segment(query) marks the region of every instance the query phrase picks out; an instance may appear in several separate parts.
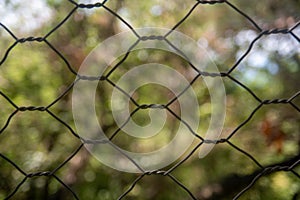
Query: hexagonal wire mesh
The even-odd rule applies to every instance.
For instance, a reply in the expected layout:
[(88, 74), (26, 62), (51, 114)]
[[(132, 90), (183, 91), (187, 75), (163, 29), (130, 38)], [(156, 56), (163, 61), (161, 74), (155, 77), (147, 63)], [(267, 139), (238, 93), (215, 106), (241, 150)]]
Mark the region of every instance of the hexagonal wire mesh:
[[(205, 143), (209, 144), (213, 143), (217, 144), (224, 143), (248, 157), (251, 161), (257, 165), (259, 169), (254, 172), (248, 177), (246, 186), (233, 197), (233, 199), (238, 199), (254, 186), (257, 180), (267, 175), (281, 171), (294, 174), (300, 180), (300, 175), (294, 170), (300, 162), (299, 154), (292, 158), (284, 162), (266, 166), (263, 165), (247, 152), (232, 143), (231, 138), (254, 117), (255, 113), (267, 104), (285, 104), (291, 106), (296, 112), (300, 112), (300, 108), (293, 102), (300, 94), (300, 90), (287, 99), (276, 99), (264, 100), (257, 96), (248, 86), (232, 76), (232, 72), (236, 70), (239, 65), (252, 50), (255, 43), (260, 40), (263, 36), (269, 35), (284, 34), (292, 36), (299, 44), (300, 39), (293, 31), (299, 26), (300, 22), (287, 29), (278, 29), (266, 30), (259, 26), (254, 20), (241, 10), (227, 0), (211, 1), (203, 1), (197, 0), (194, 5), (183, 18), (174, 25), (171, 31), (164, 35), (153, 35), (149, 36), (141, 35), (130, 24), (114, 11), (106, 5), (107, 1), (91, 4), (80, 4), (70, 0), (69, 1), (74, 7), (61, 22), (50, 30), (44, 37), (35, 37), (19, 38), (4, 24), (0, 23), (1, 28), (7, 32), (15, 42), (8, 47), (0, 63), (0, 67), (4, 63), (10, 55), (11, 51), (20, 43), (28, 43), (37, 42), (46, 44), (51, 49), (63, 60), (70, 73), (76, 75), (77, 79), (56, 98), (49, 105), (36, 107), (37, 106), (22, 106), (17, 104), (3, 92), (0, 91), (1, 97), (5, 99), (14, 109), (3, 126), (0, 131), (0, 145), (1, 143), (1, 136), (8, 128), (13, 118), (20, 112), (43, 112), (54, 118), (59, 123), (66, 127), (74, 137), (81, 141), (79, 147), (66, 160), (51, 171), (26, 172), (8, 156), (0, 152), (1, 162), (6, 162), (11, 165), (23, 175), (23, 178), (14, 188), (5, 199), (9, 199), (13, 198), (23, 184), (30, 179), (40, 176), (46, 176), (56, 180), (72, 194), (75, 199), (82, 199), (76, 194), (76, 190), (67, 185), (57, 174), (75, 155), (82, 150), (84, 144), (94, 142), (84, 138), (77, 134), (74, 129), (60, 118), (60, 116), (51, 111), (50, 108), (59, 102), (65, 95), (69, 94), (74, 86), (81, 81), (95, 81), (106, 82), (119, 91), (129, 97), (130, 101), (135, 105), (135, 109), (130, 116), (142, 109), (153, 109), (157, 108), (157, 104), (145, 104), (141, 105), (137, 102), (111, 79), (110, 75), (126, 61), (127, 56), (122, 59), (104, 76), (96, 76), (92, 77), (81, 75), (75, 70), (64, 55), (53, 45), (47, 39), (57, 30), (79, 9), (104, 9), (110, 13), (118, 20), (119, 20), (132, 31), (136, 38), (137, 42), (132, 45), (137, 45), (139, 41), (152, 40), (164, 40), (169, 43), (168, 37), (186, 20), (187, 20), (196, 7), (202, 4), (224, 4), (247, 20), (256, 28), (259, 33), (249, 44), (248, 48), (236, 62), (228, 71), (217, 73), (206, 72), (199, 70), (191, 64), (189, 66), (197, 71), (197, 75), (190, 83), (191, 86), (199, 78), (203, 76), (214, 77), (222, 77), (222, 79), (227, 79), (241, 87), (251, 95), (258, 103), (246, 120), (239, 124), (227, 137), (216, 140), (211, 140), (205, 139), (201, 136), (186, 123), (185, 124), (191, 131), (191, 132), (198, 141), (197, 145), (183, 158), (167, 170), (145, 171), (135, 163), (134, 163), (141, 171), (137, 178), (132, 183), (128, 189), (124, 188), (124, 193), (120, 195), (118, 199), (122, 199), (127, 196), (144, 177), (149, 175), (154, 176), (158, 175), (168, 177), (181, 188), (186, 191), (187, 195), (192, 199), (197, 199), (196, 195), (186, 186), (171, 173), (184, 163)], [(168, 104), (158, 106), (160, 109), (164, 109), (176, 118), (177, 120), (182, 121), (181, 117), (172, 110), (171, 105), (180, 96), (175, 96)], [(116, 137), (121, 132), (118, 128), (109, 139), (111, 140)], [(129, 55), (131, 49), (128, 50), (126, 55)], [(294, 198), (297, 198), (295, 194)]]

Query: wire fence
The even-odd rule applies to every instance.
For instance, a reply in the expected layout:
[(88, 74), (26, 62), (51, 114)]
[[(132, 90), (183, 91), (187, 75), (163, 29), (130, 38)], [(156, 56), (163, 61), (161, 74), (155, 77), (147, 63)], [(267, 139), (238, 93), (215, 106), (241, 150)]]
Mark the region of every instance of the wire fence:
[[(261, 27), (249, 16), (233, 4), (226, 0), (212, 1), (196, 1), (194, 5), (182, 19), (173, 27), (171, 31), (164, 35), (139, 35), (137, 31), (126, 21), (121, 16), (106, 5), (107, 1), (91, 4), (79, 4), (72, 0), (68, 0), (74, 7), (67, 16), (43, 37), (35, 37), (19, 38), (4, 24), (0, 23), (1, 28), (7, 32), (15, 41), (6, 51), (0, 62), (0, 66), (6, 61), (12, 51), (18, 44), (23, 43), (39, 42), (45, 44), (57, 54), (64, 62), (70, 72), (77, 76), (77, 79), (59, 96), (48, 105), (39, 107), (18, 105), (4, 93), (0, 91), (0, 95), (15, 109), (7, 119), (5, 124), (0, 130), (0, 145), (1, 143), (1, 136), (8, 128), (12, 119), (20, 112), (43, 112), (54, 118), (58, 122), (67, 128), (74, 137), (81, 141), (80, 145), (66, 160), (51, 171), (26, 172), (12, 160), (7, 156), (0, 152), (1, 162), (7, 162), (20, 172), (24, 177), (9, 194), (5, 199), (12, 199), (19, 189), (27, 180), (35, 177), (46, 176), (55, 179), (73, 195), (74, 199), (81, 199), (73, 188), (67, 185), (57, 174), (70, 160), (82, 150), (85, 144), (94, 143), (98, 141), (91, 141), (80, 136), (76, 132), (70, 125), (65, 122), (56, 114), (49, 109), (59, 102), (65, 95), (69, 94), (74, 86), (79, 82), (84, 80), (106, 82), (116, 89), (127, 96), (136, 108), (130, 115), (131, 116), (143, 109), (164, 109), (172, 115), (179, 121), (184, 123), (180, 116), (175, 113), (170, 107), (179, 96), (176, 96), (165, 105), (149, 104), (145, 104), (141, 105), (137, 102), (128, 94), (111, 80), (111, 74), (125, 62), (132, 49), (128, 49), (126, 56), (121, 60), (104, 76), (95, 76), (91, 77), (78, 74), (69, 62), (59, 50), (52, 44), (48, 41), (48, 37), (58, 29), (79, 9), (104, 9), (110, 13), (128, 27), (136, 37), (137, 41), (135, 45), (140, 41), (151, 40), (162, 40), (169, 42), (168, 38), (193, 12), (200, 4), (224, 4), (247, 20), (256, 28), (259, 33), (257, 37), (253, 39), (248, 48), (230, 69), (224, 72), (216, 73), (201, 71), (190, 63), (190, 67), (194, 69), (198, 74), (190, 83), (191, 86), (195, 81), (204, 76), (213, 77), (221, 77), (229, 80), (234, 84), (240, 86), (252, 96), (258, 103), (246, 120), (237, 126), (227, 137), (216, 140), (209, 140), (205, 139), (201, 136), (186, 123), (186, 126), (198, 141), (198, 144), (184, 158), (168, 169), (164, 171), (144, 171), (136, 162), (132, 161), (141, 171), (137, 178), (134, 180), (129, 188), (124, 188), (124, 193), (120, 195), (118, 199), (122, 199), (128, 196), (135, 187), (137, 183), (147, 176), (164, 176), (169, 178), (177, 184), (179, 188), (185, 190), (190, 199), (197, 199), (196, 195), (186, 186), (171, 173), (184, 163), (204, 144), (217, 144), (224, 143), (232, 148), (248, 157), (259, 169), (251, 175), (245, 187), (234, 196), (233, 199), (238, 199), (254, 186), (259, 179), (272, 173), (281, 172), (291, 173), (300, 180), (300, 176), (295, 169), (300, 164), (300, 155), (297, 155), (293, 158), (283, 163), (274, 165), (264, 166), (255, 158), (249, 153), (232, 143), (231, 138), (254, 117), (255, 113), (267, 104), (286, 104), (291, 106), (295, 111), (299, 113), (300, 109), (294, 102), (296, 98), (300, 96), (300, 90), (287, 99), (269, 99), (265, 100), (256, 95), (248, 86), (232, 76), (232, 73), (252, 50), (255, 43), (261, 39), (264, 35), (279, 34), (285, 34), (290, 35), (300, 43), (300, 39), (293, 31), (300, 25), (300, 21), (292, 27), (287, 29), (276, 29), (266, 30)], [(117, 138), (121, 129), (117, 129), (109, 139)], [(294, 199), (298, 198), (296, 193)], [(184, 89), (181, 94), (185, 93)], [(178, 50), (181, 55), (183, 53)]]

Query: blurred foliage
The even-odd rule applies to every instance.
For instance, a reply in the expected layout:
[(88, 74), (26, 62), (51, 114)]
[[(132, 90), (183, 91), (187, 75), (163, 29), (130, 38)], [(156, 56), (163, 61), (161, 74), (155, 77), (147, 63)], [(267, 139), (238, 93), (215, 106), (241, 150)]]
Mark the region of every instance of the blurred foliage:
[[(7, 59), (0, 67), (0, 91), (7, 95), (17, 106), (46, 106), (53, 102), (77, 77), (70, 72), (63, 60), (45, 43), (31, 42), (18, 45), (12, 49)], [(35, 111), (31, 112), (26, 111), (13, 117), (8, 127), (0, 134), (0, 152), (16, 163), (19, 167), (28, 173), (39, 171), (51, 171), (66, 159), (80, 145), (80, 141), (72, 135), (70, 131), (47, 113)], [(235, 78), (247, 86), (261, 99), (272, 99), (289, 98), (299, 91), (300, 63), (300, 44), (290, 35), (276, 35), (264, 36), (255, 44), (251, 52), (231, 74)], [(228, 71), (245, 51), (259, 32), (248, 20), (224, 3), (214, 5), (199, 5), (182, 25), (176, 29), (192, 38), (205, 48), (220, 71)], [(262, 107), (249, 122), (234, 135), (231, 142), (252, 155), (263, 165), (269, 165), (283, 161), (288, 158), (299, 155), (300, 133), (299, 113), (289, 105), (278, 105), (271, 104)], [(77, 9), (67, 21), (46, 39), (62, 53), (72, 67), (76, 71), (92, 49), (107, 38), (128, 29), (123, 23), (105, 9)], [(176, 170), (172, 174), (192, 191), (195, 195), (204, 199), (212, 192), (207, 186), (220, 183), (223, 179), (233, 174), (242, 176), (250, 174), (258, 168), (250, 159), (226, 144), (218, 144), (205, 158), (199, 159), (196, 153)], [(55, 174), (72, 188), (81, 199), (116, 199), (130, 186), (137, 176), (112, 169), (100, 163), (82, 148), (78, 154)], [(57, 0), (35, 0), (33, 4), (12, 0), (6, 0), (0, 7), (0, 16), (7, 20), (8, 26), (17, 37), (44, 36), (70, 12), (74, 5), (67, 1)], [(135, 28), (148, 27), (171, 28), (184, 17), (196, 2), (192, 0), (183, 1), (177, 0), (168, 1), (110, 0), (105, 5), (116, 12)], [(241, 1), (233, 0), (229, 1), (248, 14), (264, 29), (292, 27), (299, 20), (300, 0), (283, 1), (277, 0), (253, 1)], [(223, 79), (226, 90), (226, 118), (222, 134), (224, 138), (243, 122), (259, 104), (247, 91), (226, 77)], [(290, 173), (279, 172), (262, 178), (240, 199), (291, 199), (300, 189), (299, 179)], [(188, 80), (192, 80), (188, 63), (176, 55), (158, 50), (140, 50), (132, 52), (126, 61), (110, 77), (115, 82), (133, 66), (154, 62), (171, 66), (185, 76)], [(125, 199), (187, 199), (187, 194), (166, 176), (147, 176), (141, 180)], [(55, 178), (37, 177), (26, 181), (12, 199), (72, 199), (71, 195)], [(113, 141), (124, 149), (140, 152), (146, 152), (167, 144), (176, 132), (179, 122), (172, 116), (168, 115), (166, 126), (158, 135), (148, 140), (135, 139), (121, 132)], [(106, 82), (100, 82), (97, 89), (96, 106), (100, 123), (108, 137), (117, 129), (111, 114), (110, 99), (113, 87)], [(200, 108), (201, 121), (198, 133), (203, 137), (210, 121), (211, 111), (210, 97), (204, 81), (201, 77), (192, 86), (196, 92)], [(140, 103), (165, 103), (175, 95), (167, 89), (158, 85), (147, 85), (138, 89), (132, 97)], [(7, 196), (23, 178), (22, 174), (2, 159), (0, 163), (0, 200)], [(70, 92), (49, 109), (75, 130), (73, 119)], [(0, 98), (0, 129), (4, 126), (9, 116), (15, 109), (4, 98)], [(14, 41), (5, 30), (0, 28), (0, 60), (4, 55), (7, 49)], [(141, 111), (132, 117), (137, 124), (146, 125), (149, 121), (148, 111)], [(239, 191), (225, 193), (217, 199), (230, 199)], [(279, 130), (283, 137), (270, 139), (269, 134)], [(300, 97), (292, 101), (300, 108)], [(83, 0), (79, 3), (95, 3), (96, 1)], [(299, 27), (293, 32), (300, 37)], [(23, 17), (32, 11), (31, 18)], [(34, 8), (36, 2), (42, 7)], [(269, 124), (269, 129), (262, 128)], [(17, 18), (12, 20), (9, 15)], [(179, 107), (175, 102), (174, 108)]]

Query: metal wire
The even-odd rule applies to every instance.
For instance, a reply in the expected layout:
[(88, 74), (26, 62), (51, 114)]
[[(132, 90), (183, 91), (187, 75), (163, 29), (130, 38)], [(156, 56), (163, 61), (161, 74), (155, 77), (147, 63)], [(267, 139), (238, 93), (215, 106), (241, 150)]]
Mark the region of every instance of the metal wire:
[[(3, 57), (0, 61), (0, 67), (10, 55), (11, 50), (21, 43), (26, 43), (37, 42), (44, 43), (58, 55), (64, 62), (69, 71), (78, 77), (61, 95), (52, 101), (49, 105), (40, 107), (30, 106), (25, 107), (16, 104), (4, 93), (0, 91), (0, 95), (15, 109), (7, 119), (5, 124), (0, 130), (0, 144), (1, 142), (1, 134), (8, 128), (11, 121), (18, 112), (42, 112), (47, 113), (57, 121), (68, 129), (73, 136), (83, 143), (63, 162), (51, 171), (28, 173), (23, 170), (12, 160), (0, 152), (0, 156), (3, 161), (8, 163), (21, 173), (24, 177), (10, 193), (5, 199), (11, 199), (18, 191), (21, 186), (29, 179), (35, 177), (46, 176), (55, 179), (73, 195), (74, 199), (81, 199), (74, 190), (58, 177), (57, 172), (62, 168), (83, 148), (84, 144), (109, 142), (116, 138), (122, 128), (121, 126), (114, 132), (109, 141), (91, 141), (81, 137), (65, 122), (57, 115), (50, 111), (50, 108), (56, 104), (66, 95), (70, 93), (72, 89), (78, 82), (83, 80), (94, 81), (101, 81), (106, 82), (127, 96), (137, 108), (130, 114), (130, 118), (141, 109), (165, 109), (178, 120), (182, 122), (199, 141), (195, 148), (191, 150), (189, 154), (166, 171), (145, 171), (138, 164), (131, 160), (141, 172), (140, 174), (128, 189), (124, 188), (124, 193), (120, 195), (118, 199), (122, 199), (130, 193), (139, 181), (140, 181), (146, 176), (165, 176), (169, 178), (177, 184), (179, 188), (183, 189), (191, 199), (197, 199), (195, 195), (183, 184), (172, 175), (172, 172), (178, 168), (192, 156), (201, 145), (214, 143), (217, 144), (224, 143), (249, 158), (260, 169), (256, 176), (250, 181), (246, 187), (232, 198), (237, 199), (253, 187), (256, 181), (267, 174), (274, 173), (279, 171), (290, 172), (300, 179), (300, 175), (294, 170), (300, 164), (300, 156), (298, 155), (295, 161), (283, 166), (264, 166), (259, 162), (249, 153), (235, 145), (229, 140), (254, 117), (258, 110), (268, 104), (288, 104), (298, 112), (300, 112), (300, 108), (293, 102), (300, 94), (300, 90), (287, 99), (276, 99), (264, 100), (260, 98), (246, 85), (232, 76), (232, 73), (252, 50), (254, 45), (265, 35), (278, 34), (289, 34), (300, 43), (300, 39), (293, 31), (299, 26), (300, 22), (297, 23), (292, 27), (288, 29), (279, 29), (265, 30), (261, 27), (249, 16), (227, 0), (211, 1), (203, 1), (197, 0), (194, 5), (182, 19), (178, 23), (174, 25), (171, 31), (161, 36), (146, 36), (140, 35), (136, 32), (135, 28), (114, 11), (105, 5), (106, 1), (100, 2), (93, 4), (79, 4), (72, 0), (68, 0), (74, 7), (61, 22), (54, 27), (43, 37), (35, 37), (19, 38), (7, 27), (0, 22), (0, 26), (10, 35), (14, 42), (6, 51)], [(250, 114), (246, 120), (241, 123), (230, 133), (228, 137), (215, 140), (206, 140), (190, 127), (190, 125), (178, 116), (170, 107), (175, 101), (181, 95), (190, 87), (189, 86), (177, 96), (164, 105), (151, 104), (141, 105), (110, 79), (110, 75), (119, 67), (121, 63), (125, 62), (132, 48), (137, 45), (140, 41), (151, 40), (164, 40), (176, 49), (180, 54), (184, 55), (177, 47), (168, 40), (168, 36), (182, 24), (200, 4), (224, 4), (250, 22), (259, 33), (257, 37), (253, 39), (248, 48), (238, 60), (231, 66), (227, 72), (212, 73), (200, 71), (189, 62), (190, 66), (197, 71), (198, 75), (190, 82), (191, 86), (201, 76), (218, 77), (225, 79), (229, 79), (232, 83), (240, 86), (252, 96), (259, 104)], [(96, 77), (98, 76), (91, 77), (78, 74), (61, 52), (50, 43), (47, 38), (51, 35), (69, 19), (77, 9), (104, 9), (126, 25), (136, 37), (136, 42), (128, 50), (127, 54), (108, 72), (106, 76)], [(125, 126), (128, 120), (122, 125)]]

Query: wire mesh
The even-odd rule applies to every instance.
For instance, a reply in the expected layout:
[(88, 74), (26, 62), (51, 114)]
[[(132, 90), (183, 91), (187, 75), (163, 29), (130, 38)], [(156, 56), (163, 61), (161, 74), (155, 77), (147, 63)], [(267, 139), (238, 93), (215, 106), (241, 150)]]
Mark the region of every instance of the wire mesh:
[[(299, 113), (300, 109), (294, 102), (297, 97), (300, 96), (300, 90), (289, 98), (285, 99), (262, 99), (258, 96), (246, 85), (233, 76), (232, 74), (249, 53), (252, 51), (254, 44), (258, 42), (263, 36), (267, 35), (284, 34), (292, 36), (299, 44), (300, 38), (293, 32), (300, 24), (298, 21), (294, 26), (287, 29), (276, 29), (266, 30), (258, 25), (251, 17), (227, 0), (211, 1), (203, 1), (197, 0), (194, 5), (180, 21), (174, 25), (171, 31), (164, 35), (157, 36), (153, 35), (149, 36), (139, 35), (135, 28), (114, 11), (106, 5), (107, 1), (100, 2), (93, 4), (79, 4), (72, 0), (68, 1), (73, 5), (73, 9), (67, 14), (65, 18), (54, 27), (43, 37), (34, 37), (18, 38), (8, 27), (0, 23), (1, 28), (5, 30), (15, 42), (8, 47), (3, 57), (0, 62), (0, 66), (5, 62), (14, 48), (21, 43), (28, 43), (37, 42), (46, 44), (51, 49), (63, 60), (70, 73), (72, 73), (78, 77), (62, 94), (52, 101), (49, 105), (36, 107), (37, 106), (25, 106), (18, 105), (4, 93), (0, 91), (0, 94), (15, 110), (10, 114), (0, 132), (0, 144), (1, 142), (1, 136), (8, 128), (13, 118), (20, 112), (42, 112), (46, 113), (68, 129), (73, 136), (81, 142), (79, 146), (66, 160), (51, 171), (26, 172), (7, 156), (0, 152), (1, 162), (7, 162), (22, 174), (23, 178), (10, 193), (5, 199), (12, 199), (19, 189), (27, 180), (35, 177), (46, 176), (55, 179), (73, 195), (74, 199), (82, 199), (76, 194), (76, 190), (67, 185), (57, 174), (69, 161), (83, 149), (84, 144), (102, 142), (108, 141), (91, 141), (79, 136), (73, 128), (65, 122), (56, 114), (49, 109), (59, 102), (65, 95), (69, 94), (74, 86), (80, 81), (84, 80), (106, 82), (124, 94), (129, 97), (130, 101), (135, 105), (135, 110), (129, 115), (131, 116), (143, 109), (165, 109), (178, 120), (186, 125), (198, 141), (198, 144), (182, 159), (165, 171), (145, 171), (135, 163), (134, 163), (141, 171), (137, 178), (134, 180), (129, 188), (124, 188), (124, 193), (119, 195), (119, 199), (125, 198), (134, 188), (138, 182), (142, 180), (145, 176), (164, 176), (169, 178), (180, 188), (184, 190), (191, 199), (197, 199), (196, 195), (186, 186), (177, 179), (172, 173), (175, 170), (188, 160), (203, 144), (217, 144), (224, 143), (232, 148), (248, 157), (260, 169), (253, 173), (245, 188), (236, 194), (232, 199), (238, 199), (254, 186), (259, 179), (267, 175), (281, 171), (291, 173), (300, 179), (300, 176), (295, 169), (300, 163), (300, 156), (298, 155), (288, 162), (275, 165), (265, 166), (249, 153), (232, 143), (231, 138), (254, 117), (256, 113), (263, 107), (268, 104), (285, 104), (291, 106), (295, 111)], [(253, 25), (260, 34), (252, 40), (247, 49), (237, 61), (226, 71), (218, 73), (205, 72), (199, 70), (191, 64), (191, 67), (196, 70), (198, 74), (190, 84), (191, 85), (199, 78), (203, 76), (216, 77), (221, 77), (229, 80), (234, 84), (240, 86), (246, 91), (258, 102), (258, 106), (253, 109), (248, 118), (238, 125), (227, 137), (216, 140), (208, 140), (203, 138), (177, 115), (170, 107), (179, 96), (176, 96), (165, 105), (151, 104), (145, 104), (141, 105), (137, 102), (121, 88), (113, 82), (110, 77), (114, 72), (126, 59), (130, 52), (129, 48), (125, 58), (121, 60), (104, 76), (97, 76), (91, 77), (78, 74), (69, 62), (60, 51), (49, 42), (48, 38), (58, 29), (79, 9), (104, 9), (110, 13), (118, 20), (125, 24), (132, 32), (136, 36), (137, 42), (135, 45), (140, 41), (151, 40), (164, 40), (170, 43), (168, 38), (181, 24), (185, 22), (197, 7), (202, 4), (224, 4), (240, 15)], [(109, 139), (112, 140), (119, 134), (120, 129), (117, 129)]]

